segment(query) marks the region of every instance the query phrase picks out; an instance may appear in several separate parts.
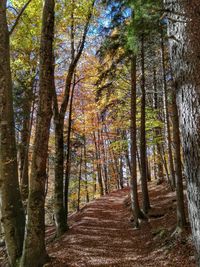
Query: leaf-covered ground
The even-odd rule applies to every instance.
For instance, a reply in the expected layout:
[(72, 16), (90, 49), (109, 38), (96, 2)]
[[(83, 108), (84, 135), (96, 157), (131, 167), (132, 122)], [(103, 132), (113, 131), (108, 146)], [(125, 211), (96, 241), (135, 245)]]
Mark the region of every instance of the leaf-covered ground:
[[(190, 233), (188, 228), (182, 235), (173, 235), (176, 224), (176, 204), (175, 195), (168, 190), (165, 185), (157, 185), (150, 183), (150, 193), (152, 209), (151, 209), (148, 221), (142, 222), (139, 230), (135, 230), (132, 226), (131, 220), (129, 193), (128, 189), (114, 192), (106, 196), (94, 201), (86, 206), (78, 213), (70, 217), (70, 230), (61, 239), (48, 243), (48, 251), (52, 261), (45, 266), (52, 267), (65, 267), (69, 266), (74, 267), (91, 266), (114, 266), (121, 267), (130, 266), (135, 267), (139, 266), (143, 267), (147, 266), (158, 267), (168, 266), (169, 267), (195, 267), (194, 252), (192, 245)], [(49, 240), (55, 231), (50, 227), (47, 232)]]

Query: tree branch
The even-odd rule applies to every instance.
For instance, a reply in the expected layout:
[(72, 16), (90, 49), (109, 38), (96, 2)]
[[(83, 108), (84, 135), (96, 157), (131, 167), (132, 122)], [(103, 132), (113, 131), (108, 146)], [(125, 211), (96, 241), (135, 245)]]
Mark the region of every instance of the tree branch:
[(19, 13), (10, 31), (9, 30), (9, 35), (11, 35), (15, 29), (19, 21), (25, 10), (32, 0), (28, 0), (28, 1), (23, 7)]

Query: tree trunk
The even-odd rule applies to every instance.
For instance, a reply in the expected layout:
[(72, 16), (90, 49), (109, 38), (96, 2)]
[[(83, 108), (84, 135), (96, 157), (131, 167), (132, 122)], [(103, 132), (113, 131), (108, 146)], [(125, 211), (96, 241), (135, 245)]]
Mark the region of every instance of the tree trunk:
[(104, 140), (103, 135), (103, 130), (101, 130), (101, 137), (100, 135), (101, 139), (102, 153), (103, 164), (101, 165), (103, 165), (104, 177), (105, 193), (106, 194), (108, 194), (109, 191), (108, 186), (108, 175), (107, 164), (107, 160), (106, 149)]
[[(29, 199), (28, 198), (29, 186), (29, 149), (31, 134), (33, 124), (35, 105), (36, 100), (35, 97), (36, 86), (35, 84), (35, 89), (33, 89), (34, 85), (34, 81), (32, 81), (32, 85), (31, 92), (27, 93), (26, 94), (24, 101), (25, 102), (23, 108), (24, 115), (23, 122), (23, 128), (21, 134), (21, 141), (20, 162), (20, 179), (21, 185), (20, 183), (22, 199), (25, 200)], [(30, 101), (33, 95), (34, 98), (33, 101)]]
[(148, 213), (149, 208), (150, 210), (150, 205), (148, 189), (147, 180), (147, 171), (146, 152), (146, 132), (145, 128), (146, 124), (146, 110), (145, 112), (146, 105), (145, 78), (145, 73), (144, 54), (144, 34), (142, 34), (141, 43), (141, 64), (142, 70), (141, 89), (142, 93), (141, 104), (141, 122), (140, 135), (141, 133), (140, 140), (140, 147), (141, 167), (141, 182), (143, 201), (143, 209), (144, 213)]
[(45, 246), (45, 209), (44, 211), (45, 197), (46, 171), (48, 154), (48, 145), (50, 125), (52, 114), (52, 99), (54, 88), (54, 58), (53, 51), (54, 29), (54, 7), (55, 5), (54, 0), (46, 0), (44, 4), (43, 13), (42, 27), (40, 51), (40, 63), (39, 86), (39, 103), (37, 116), (36, 129), (30, 179), (30, 187), (27, 212), (28, 216), (26, 231), (28, 233), (25, 237), (22, 259), (21, 262), (20, 267), (41, 267), (46, 262), (48, 258)]
[(96, 136), (95, 132), (93, 133), (94, 139), (95, 149), (96, 157), (97, 171), (97, 175), (99, 187), (100, 195), (103, 196), (103, 186), (102, 177), (101, 168), (100, 157), (99, 153), (98, 146), (96, 138)]
[[(156, 172), (158, 180), (158, 183), (162, 182), (164, 179), (163, 169), (162, 156), (161, 141), (162, 135), (162, 131), (161, 127), (157, 127), (155, 128), (156, 146), (156, 158), (155, 156), (157, 167), (157, 172)], [(156, 69), (154, 66), (154, 108), (157, 113), (158, 111), (158, 99), (157, 82), (156, 73)], [(158, 117), (158, 114), (157, 115)]]
[(55, 176), (54, 197), (54, 216), (56, 228), (56, 236), (61, 236), (67, 229), (67, 223), (64, 206), (64, 187), (63, 183), (64, 163), (64, 152), (63, 148), (64, 146), (63, 141), (64, 139), (63, 134), (64, 126), (59, 120), (54, 122), (55, 126)]
[(88, 183), (87, 168), (87, 158), (86, 143), (86, 135), (84, 135), (84, 165), (85, 169), (84, 167), (85, 177), (85, 182), (84, 180), (85, 184), (85, 190), (86, 202), (89, 203), (89, 196), (88, 187)]
[(200, 64), (199, 58), (200, 52), (200, 15), (200, 8), (199, 1), (195, 0), (187, 1), (172, 1), (166, 0), (166, 9), (170, 11), (168, 15), (170, 18), (168, 21), (168, 34), (175, 37), (170, 39), (170, 53), (173, 72), (177, 86), (176, 92), (178, 108), (179, 108), (181, 132), (185, 165), (185, 172), (187, 180), (188, 197), (189, 213), (193, 237), (197, 252), (197, 262), (200, 267), (200, 186), (200, 108), (200, 86), (199, 82)]
[[(65, 177), (65, 188), (63, 188), (64, 180), (64, 137), (63, 133), (64, 129), (64, 123), (66, 111), (69, 103), (70, 91), (71, 86), (74, 73), (81, 56), (84, 48), (87, 35), (95, 1), (93, 0), (89, 8), (86, 22), (84, 26), (83, 33), (75, 56), (74, 41), (74, 31), (75, 29), (73, 20), (74, 20), (73, 8), (71, 15), (71, 61), (69, 66), (65, 83), (65, 88), (64, 97), (59, 110), (58, 106), (58, 102), (57, 98), (56, 91), (54, 91), (54, 113), (55, 133), (55, 137), (56, 141), (55, 146), (55, 155), (56, 159), (55, 170), (55, 183), (54, 196), (55, 194), (54, 206), (55, 220), (57, 228), (57, 234), (60, 235), (64, 233), (68, 227), (67, 224), (67, 218), (68, 209), (67, 205), (68, 199), (68, 194), (65, 193), (68, 192), (68, 179), (69, 178)], [(74, 7), (74, 1), (71, 6)]]
[(184, 202), (183, 181), (182, 172), (181, 151), (181, 145), (179, 127), (179, 118), (177, 105), (176, 100), (176, 88), (172, 88), (172, 113), (173, 133), (173, 140), (175, 156), (175, 165), (176, 183), (176, 187), (177, 207), (177, 227), (182, 228), (186, 227), (186, 220)]
[(25, 217), (22, 203), (20, 193), (18, 177), (16, 144), (13, 106), (12, 87), (12, 82), (10, 66), (10, 52), (9, 35), (6, 17), (6, 8), (7, 0), (0, 0), (0, 84), (1, 82), (0, 89), (0, 180), (1, 214), (1, 221), (4, 229), (6, 245), (9, 263), (12, 267), (16, 266), (17, 259), (21, 256), (24, 235)]
[(78, 190), (77, 205), (77, 211), (81, 210), (80, 209), (81, 192), (81, 184), (82, 170), (82, 146), (81, 148), (80, 163), (79, 173), (78, 184)]
[(165, 116), (166, 132), (167, 140), (168, 152), (169, 160), (170, 176), (170, 180), (171, 186), (174, 190), (175, 186), (175, 176), (173, 159), (172, 146), (171, 136), (170, 125), (169, 117), (168, 104), (167, 84), (166, 75), (165, 53), (164, 39), (163, 35), (163, 31), (161, 28), (161, 52), (162, 62), (163, 80), (163, 94), (164, 112)]
[(67, 139), (67, 143), (66, 162), (65, 174), (64, 191), (64, 205), (66, 220), (67, 222), (68, 217), (69, 191), (70, 174), (71, 166), (70, 158), (71, 154), (71, 131), (72, 119), (73, 103), (74, 93), (76, 82), (76, 76), (74, 73), (74, 78), (72, 87), (71, 92), (71, 96), (69, 106), (69, 115), (68, 124)]
[(136, 125), (136, 58), (134, 55), (131, 59), (131, 125), (130, 129), (131, 137), (131, 162), (130, 160), (131, 168), (131, 177), (130, 181), (131, 199), (131, 203), (134, 219), (134, 225), (137, 229), (139, 226), (139, 220), (141, 211), (140, 210), (138, 197), (137, 182), (137, 158), (136, 154), (137, 148), (136, 134), (137, 130)]

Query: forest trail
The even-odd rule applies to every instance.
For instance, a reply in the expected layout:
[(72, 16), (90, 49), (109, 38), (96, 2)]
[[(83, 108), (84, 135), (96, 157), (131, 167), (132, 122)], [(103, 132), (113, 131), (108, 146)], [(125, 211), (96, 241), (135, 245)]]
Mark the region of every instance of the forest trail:
[[(44, 266), (62, 267), (103, 266), (129, 267), (127, 266), (138, 267), (143, 267), (148, 266), (157, 267), (165, 266), (178, 267), (191, 267), (195, 266), (193, 254), (194, 254), (190, 239), (185, 235), (180, 238), (171, 237), (176, 221), (175, 195), (168, 190), (162, 185), (157, 186), (153, 183), (149, 186), (152, 206), (148, 222), (142, 222), (141, 226), (142, 230), (137, 230), (133, 229), (130, 219), (130, 209), (128, 195), (128, 189), (120, 190), (98, 199), (85, 206), (80, 212), (70, 217), (70, 230), (60, 239), (48, 244), (48, 252), (51, 257), (51, 262)], [(49, 238), (53, 233), (51, 227), (48, 231)]]

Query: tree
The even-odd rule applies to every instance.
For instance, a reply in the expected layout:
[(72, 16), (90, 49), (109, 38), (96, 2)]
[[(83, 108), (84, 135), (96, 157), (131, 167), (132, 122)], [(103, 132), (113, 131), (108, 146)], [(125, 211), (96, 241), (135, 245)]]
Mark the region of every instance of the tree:
[[(62, 182), (64, 181), (64, 128), (65, 114), (67, 110), (69, 102), (70, 90), (74, 73), (83, 51), (93, 11), (95, 0), (92, 0), (87, 10), (86, 19), (81, 39), (77, 46), (77, 49), (75, 49), (75, 43), (74, 36), (75, 38), (74, 16), (73, 14), (74, 2), (72, 6), (71, 21), (71, 28), (70, 26), (71, 34), (71, 59), (69, 64), (68, 71), (65, 82), (65, 87), (64, 96), (61, 103), (60, 108), (59, 106), (57, 96), (55, 91), (54, 95), (54, 113), (55, 135), (55, 149), (56, 153), (55, 176), (55, 190), (54, 211), (54, 215), (56, 224), (57, 232), (56, 230), (58, 236), (62, 235), (67, 229), (68, 205), (67, 186), (69, 181)], [(63, 188), (64, 183), (65, 187)]]
[(1, 212), (2, 216), (1, 221), (2, 222), (5, 234), (5, 240), (7, 248), (9, 262), (11, 266), (16, 266), (17, 260), (21, 256), (24, 234), (25, 219), (23, 207), (20, 195), (17, 164), (17, 155), (15, 135), (15, 128), (13, 107), (12, 82), (10, 64), (10, 53), (9, 34), (6, 16), (6, 10), (7, 0), (1, 0), (0, 3), (0, 79), (1, 83), (0, 90), (0, 185), (1, 207)]
[(188, 201), (191, 226), (195, 245), (197, 252), (197, 258), (198, 266), (200, 266), (200, 211), (200, 203), (199, 199), (200, 193), (199, 181), (200, 173), (200, 135), (199, 131), (200, 115), (200, 111), (199, 107), (200, 101), (200, 93), (199, 80), (200, 64), (198, 59), (200, 51), (199, 38), (199, 30), (200, 16), (199, 18), (200, 7), (198, 1), (194, 0), (189, 2), (187, 1), (169, 1), (164, 1), (167, 12), (168, 20), (168, 35), (170, 38), (170, 51), (171, 61), (175, 82), (177, 86), (176, 92), (177, 102), (180, 114), (180, 121), (185, 167), (185, 174), (187, 179)]
[(30, 188), (28, 200), (28, 206), (27, 210), (28, 216), (26, 229), (27, 235), (25, 236), (22, 259), (20, 266), (23, 267), (40, 267), (46, 262), (48, 258), (45, 246), (45, 210), (44, 212), (45, 194), (46, 170), (48, 152), (48, 145), (50, 125), (52, 114), (52, 100), (54, 88), (54, 56), (53, 51), (54, 29), (54, 11), (55, 5), (54, 0), (46, 0), (44, 5), (43, 12), (42, 28), (40, 49), (39, 94), (39, 99), (34, 147), (31, 170), (30, 183)]

